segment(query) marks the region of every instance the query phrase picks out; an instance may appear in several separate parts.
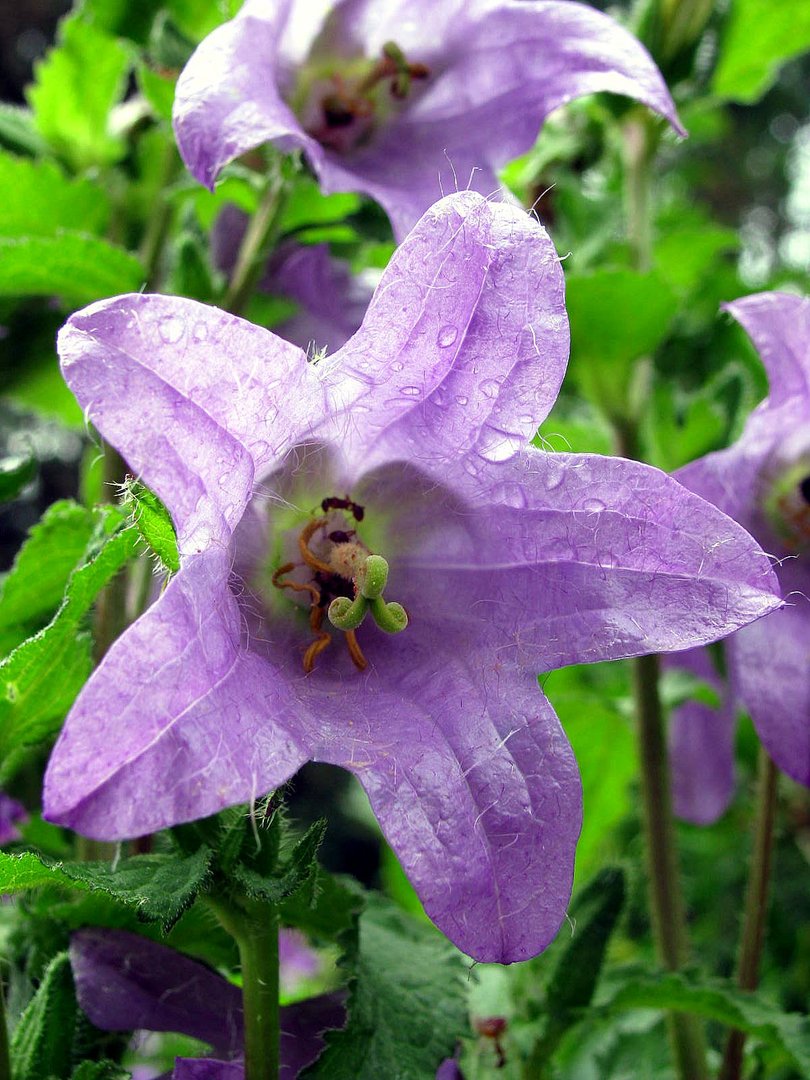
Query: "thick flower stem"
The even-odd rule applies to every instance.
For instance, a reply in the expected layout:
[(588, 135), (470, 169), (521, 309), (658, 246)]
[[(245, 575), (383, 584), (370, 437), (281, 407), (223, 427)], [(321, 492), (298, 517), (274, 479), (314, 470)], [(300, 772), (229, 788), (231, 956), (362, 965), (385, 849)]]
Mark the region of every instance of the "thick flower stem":
[(242, 314), (252, 295), (264, 265), (265, 259), (277, 231), (284, 202), (287, 185), (280, 164), (276, 175), (269, 179), (257, 209), (248, 223), (237, 257), (233, 272), (221, 304), (224, 309), (236, 315)]
[(280, 1064), (279, 983), (278, 919), (275, 909), (267, 904), (251, 903), (249, 914), (239, 918), (236, 935), (241, 961), (245, 1040), (245, 1080), (278, 1080)]
[[(633, 661), (634, 691), (637, 711), (641, 765), (641, 786), (653, 931), (659, 960), (668, 971), (678, 971), (688, 956), (685, 910), (681, 887), (673, 824), (671, 792), (663, 714), (659, 690), (660, 665), (658, 656), (641, 656)], [(694, 1017), (671, 1012), (668, 1016), (669, 1034), (678, 1075), (685, 1080), (699, 1080), (707, 1076), (705, 1046), (701, 1027)]]
[[(764, 941), (774, 841), (774, 826), (777, 797), (777, 768), (762, 745), (759, 752), (757, 809), (754, 831), (754, 839), (740, 944), (737, 978), (740, 989), (753, 990), (758, 985), (759, 970)], [(742, 1074), (743, 1052), (745, 1033), (734, 1030), (729, 1033), (720, 1074), (720, 1080), (739, 1080)]]

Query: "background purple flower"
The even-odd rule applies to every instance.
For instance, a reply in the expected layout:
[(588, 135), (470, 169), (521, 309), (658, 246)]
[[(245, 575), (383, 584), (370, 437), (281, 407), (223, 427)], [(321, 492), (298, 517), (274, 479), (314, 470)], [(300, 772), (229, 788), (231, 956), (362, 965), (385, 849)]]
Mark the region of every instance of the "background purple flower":
[[(485, 195), (498, 189), (496, 169), (531, 146), (550, 111), (584, 94), (605, 91), (630, 96), (656, 110), (681, 131), (667, 88), (648, 53), (627, 31), (598, 11), (578, 3), (537, 0), (338, 0), (320, 25), (310, 0), (248, 0), (235, 19), (218, 28), (200, 45), (178, 80), (173, 123), (181, 153), (192, 174), (211, 188), (224, 164), (250, 149), (268, 141), (286, 151), (301, 147), (326, 192), (360, 190), (384, 205), (400, 240), (442, 191), (468, 185)], [(391, 41), (401, 50), (393, 58), (385, 52)]]
[(20, 834), (17, 825), (27, 817), (27, 812), (24, 806), (19, 802), (0, 790), (0, 846), (20, 838)]
[[(766, 748), (778, 767), (800, 783), (810, 784), (810, 571), (810, 301), (798, 296), (774, 292), (749, 296), (724, 306), (745, 329), (759, 351), (769, 379), (770, 395), (751, 415), (740, 438), (732, 447), (692, 462), (677, 473), (679, 480), (741, 523), (779, 560), (776, 569), (787, 604), (766, 618), (737, 632), (726, 644), (731, 688), (736, 699), (749, 713)], [(732, 745), (724, 721), (706, 731), (705, 755), (718, 763), (713, 784), (730, 796), (727, 781)], [(676, 748), (684, 739), (677, 726), (673, 737)]]
[[(773, 575), (764, 555), (740, 527), (652, 467), (617, 459), (542, 452), (526, 445), (556, 398), (569, 353), (562, 270), (546, 232), (525, 213), (466, 192), (437, 203), (393, 256), (358, 333), (326, 362), (308, 364), (301, 350), (231, 315), (179, 298), (135, 295), (102, 302), (72, 317), (59, 338), (65, 376), (92, 422), (168, 505), (177, 529), (183, 567), (160, 598), (113, 646), (77, 700), (50, 761), (44, 794), (49, 817), (100, 838), (138, 835), (256, 797), (281, 784), (307, 759), (330, 761), (354, 772), (430, 916), (456, 944), (479, 959), (513, 961), (538, 953), (556, 933), (569, 898), (582, 795), (573, 754), (535, 674), (559, 665), (689, 648), (727, 633), (776, 607)], [(368, 667), (357, 671), (340, 631), (308, 672), (301, 662), (313, 648), (311, 591), (335, 589), (336, 573), (317, 578), (301, 562), (291, 579), (309, 593), (286, 590), (274, 573), (304, 552), (310, 535), (321, 559), (337, 558), (347, 529), (390, 560), (389, 598), (406, 606), (408, 630), (393, 637), (366, 623), (357, 635)], [(355, 511), (331, 511), (320, 526), (322, 499), (344, 500), (349, 494)]]
[[(223, 1060), (241, 1056), (243, 1039), (242, 995), (240, 989), (205, 965), (173, 949), (127, 931), (88, 928), (72, 935), (70, 954), (79, 1005), (95, 1025), (103, 1030), (121, 1031), (141, 1030), (187, 1034), (210, 1045)], [(318, 1056), (323, 1047), (323, 1032), (345, 1024), (344, 994), (336, 991), (281, 1008), (281, 1080), (291, 1080)], [(239, 1061), (201, 1059), (177, 1061), (174, 1077), (203, 1078), (241, 1077), (244, 1071)]]

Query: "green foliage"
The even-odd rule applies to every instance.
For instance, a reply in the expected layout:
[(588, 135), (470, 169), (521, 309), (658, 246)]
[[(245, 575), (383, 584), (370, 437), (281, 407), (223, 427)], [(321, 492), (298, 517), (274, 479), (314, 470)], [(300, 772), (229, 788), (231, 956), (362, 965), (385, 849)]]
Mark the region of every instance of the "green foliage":
[(597, 1007), (603, 1016), (629, 1009), (653, 1008), (690, 1013), (745, 1032), (781, 1054), (802, 1077), (810, 1077), (810, 1021), (806, 1016), (784, 1012), (760, 994), (741, 991), (728, 982), (683, 974), (667, 974), (654, 977), (646, 976), (630, 977)]
[(123, 493), (123, 504), (131, 516), (134, 524), (151, 553), (155, 555), (161, 566), (172, 574), (179, 570), (180, 564), (176, 533), (169, 513), (158, 496), (137, 480), (129, 479), (125, 483)]
[(33, 114), (29, 109), (6, 103), (0, 103), (0, 147), (18, 154), (37, 156), (45, 151), (45, 145), (37, 130)]
[(567, 304), (571, 325), (572, 372), (587, 397), (610, 416), (627, 416), (632, 381), (638, 360), (653, 353), (666, 334), (677, 309), (676, 297), (658, 274), (619, 269), (597, 271), (587, 275), (567, 277)]
[(208, 878), (212, 856), (210, 849), (200, 848), (197, 852), (181, 857), (165, 854), (141, 855), (113, 862), (50, 862), (31, 852), (16, 854), (0, 853), (0, 892), (11, 894), (47, 886), (54, 886), (86, 892), (106, 894), (125, 907), (133, 909), (141, 921), (159, 923), (166, 933), (192, 903)]
[(36, 67), (34, 84), (28, 89), (28, 99), (34, 111), (37, 130), (59, 157), (76, 170), (108, 165), (120, 159), (125, 151), (125, 141), (111, 130), (110, 110), (122, 98), (131, 61), (129, 52), (124, 46), (95, 26), (75, 15), (62, 20), (58, 43)]
[(0, 504), (16, 497), (24, 487), (32, 481), (37, 475), (37, 465), (36, 458), (31, 454), (14, 454), (0, 459)]
[(54, 236), (63, 229), (99, 234), (104, 230), (110, 214), (110, 201), (106, 190), (98, 184), (86, 179), (69, 179), (52, 161), (36, 161), (0, 152), (0, 237)]
[(10, 570), (0, 581), (0, 643), (9, 640), (22, 641), (56, 611), (62, 599), (69, 576), (82, 558), (99, 523), (99, 515), (71, 501), (58, 501), (49, 507), (40, 521), (31, 529)]
[(99, 592), (136, 552), (138, 534), (134, 528), (126, 528), (120, 510), (109, 507), (98, 511), (98, 524), (84, 562), (70, 575), (62, 605), (48, 625), (13, 651), (0, 665), (0, 778), (7, 779), (20, 764), (25, 748), (40, 742), (54, 733), (90, 672), (92, 664), (90, 635), (82, 629), (84, 620)]
[(144, 272), (137, 258), (125, 250), (102, 239), (73, 232), (64, 231), (51, 236), (0, 237), (0, 296), (57, 295), (68, 303), (81, 304), (112, 295), (138, 290), (144, 284)]
[(69, 957), (64, 951), (53, 958), (46, 970), (38, 990), (18, 1022), (11, 1041), (12, 1080), (43, 1080), (54, 1077), (69, 1077), (72, 1069), (72, 1035), (76, 1023), (77, 1009)]
[(70, 1080), (129, 1080), (131, 1075), (129, 1071), (113, 1061), (84, 1061), (71, 1074)]
[(304, 889), (280, 903), (280, 915), (283, 922), (298, 929), (311, 937), (334, 940), (351, 929), (365, 902), (364, 893), (352, 878), (335, 876), (318, 867), (316, 874), (314, 896), (309, 896)]
[(326, 1049), (318, 1061), (301, 1075), (309, 1080), (376, 1080), (380, 1077), (395, 1077), (399, 1080), (420, 1080), (433, 1075), (443, 1059), (452, 1055), (457, 1038), (467, 1029), (464, 959), (429, 925), (412, 919), (378, 896), (370, 895), (350, 941), (342, 963), (353, 972), (346, 1028), (326, 1034)]
[(781, 64), (810, 48), (810, 6), (791, 0), (733, 0), (723, 35), (720, 56), (714, 75), (713, 90), (718, 96), (746, 103), (756, 102), (774, 82)]
[(299, 893), (313, 901), (318, 869), (316, 859), (317, 853), (325, 835), (326, 823), (322, 820), (314, 823), (294, 846), (288, 857), (282, 860), (280, 864), (265, 868), (256, 865), (248, 853), (243, 852), (243, 860), (233, 865), (230, 874), (233, 883), (251, 899), (258, 899), (275, 906)]

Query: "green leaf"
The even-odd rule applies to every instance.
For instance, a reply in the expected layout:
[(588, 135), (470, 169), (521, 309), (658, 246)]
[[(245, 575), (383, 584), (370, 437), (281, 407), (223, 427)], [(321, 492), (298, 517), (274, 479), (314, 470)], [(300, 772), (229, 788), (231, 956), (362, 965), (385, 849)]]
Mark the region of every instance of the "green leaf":
[(46, 861), (32, 852), (17, 854), (0, 853), (0, 893), (13, 894), (48, 886), (108, 895), (121, 904), (134, 910), (142, 921), (159, 923), (167, 933), (194, 900), (208, 877), (212, 856), (210, 849), (201, 848), (188, 856), (156, 854), (136, 856), (113, 863), (105, 862), (68, 863)]
[(103, 188), (91, 181), (68, 179), (52, 161), (36, 161), (0, 152), (0, 236), (53, 236), (59, 229), (79, 230), (83, 232), (101, 233), (105, 227), (110, 213), (109, 197)]
[(263, 872), (243, 862), (236, 863), (230, 870), (230, 877), (248, 896), (276, 905), (290, 897), (303, 892), (313, 898), (318, 872), (317, 853), (325, 835), (326, 822), (320, 819), (312, 825), (295, 845), (288, 859), (272, 872)]
[(124, 905), (136, 909), (139, 919), (160, 924), (167, 933), (198, 895), (208, 877), (212, 856), (210, 849), (201, 848), (191, 855), (185, 856), (159, 854), (135, 856), (115, 863), (103, 862), (65, 863), (61, 865), (61, 873), (74, 884), (85, 887), (89, 891), (104, 891)]
[(167, 121), (171, 120), (175, 90), (175, 78), (153, 70), (145, 62), (138, 65), (137, 77), (139, 88), (151, 106), (156, 118)]
[(130, 1080), (131, 1074), (128, 1069), (112, 1061), (104, 1060), (100, 1061), (84, 1061), (71, 1074), (70, 1080)]
[(21, 490), (37, 476), (37, 460), (32, 454), (16, 454), (0, 459), (0, 503), (9, 501), (17, 496)]
[(333, 875), (319, 867), (316, 877), (314, 895), (302, 891), (291, 896), (280, 904), (280, 917), (285, 924), (300, 929), (310, 937), (336, 940), (350, 929), (365, 904), (365, 894), (357, 883), (352, 878)]
[(367, 907), (359, 917), (356, 934), (342, 963), (355, 971), (347, 1004), (348, 1018), (346, 1028), (326, 1034), (326, 1048), (318, 1061), (301, 1075), (309, 1080), (377, 1080), (381, 1077), (395, 1077), (399, 1080), (422, 1080), (433, 1075), (443, 1059), (452, 1056), (457, 1038), (468, 1029), (465, 987), (466, 970), (464, 960), (433, 927), (412, 919), (378, 895), (369, 895)]
[(123, 487), (123, 505), (131, 516), (135, 526), (151, 552), (156, 556), (163, 568), (171, 573), (178, 572), (180, 564), (176, 533), (170, 514), (158, 496), (139, 481), (128, 478)]
[(722, 38), (719, 61), (714, 74), (712, 90), (720, 97), (750, 104), (756, 102), (774, 82), (781, 64), (810, 48), (810, 6), (790, 0), (733, 0)]
[(666, 335), (677, 308), (677, 302), (672, 291), (659, 275), (628, 270), (602, 270), (588, 275), (573, 275), (566, 280), (566, 299), (571, 325), (571, 352), (572, 370), (589, 399), (609, 415), (626, 416), (631, 381), (638, 359), (652, 354)]
[(605, 1001), (598, 1005), (603, 1017), (627, 1009), (651, 1008), (690, 1013), (742, 1031), (784, 1054), (803, 1077), (810, 1077), (810, 1019), (801, 1014), (785, 1013), (759, 993), (745, 992), (722, 980), (701, 979), (683, 974), (662, 974), (652, 977), (632, 977)]
[(317, 182), (309, 177), (298, 175), (293, 187), (286, 199), (279, 227), (281, 233), (287, 233), (309, 226), (330, 224), (342, 221), (360, 208), (361, 200), (357, 195), (343, 193), (328, 195), (322, 194)]
[(76, 14), (61, 21), (57, 45), (35, 67), (35, 82), (27, 91), (29, 102), (34, 110), (37, 129), (49, 145), (75, 170), (108, 165), (122, 158), (126, 148), (125, 140), (111, 131), (110, 112), (123, 96), (130, 63), (130, 52), (115, 39)]
[(161, 6), (161, 0), (138, 0), (137, 4), (129, 0), (80, 0), (77, 11), (82, 20), (92, 25), (97, 29), (109, 35), (125, 38), (141, 45), (146, 43), (154, 18)]
[(601, 971), (608, 943), (623, 908), (625, 896), (625, 881), (623, 872), (616, 868), (606, 868), (596, 875), (578, 896), (572, 912), (574, 923), (573, 934), (560, 955), (546, 989), (545, 1014), (547, 1018), (546, 1029), (535, 1049), (535, 1059), (539, 1062), (548, 1060), (565, 1032), (591, 1003)]
[(0, 782), (6, 781), (19, 764), (24, 748), (41, 741), (55, 732), (91, 670), (90, 636), (82, 630), (83, 621), (100, 591), (136, 552), (138, 534), (134, 528), (122, 528), (122, 516), (116, 508), (108, 507), (104, 512), (86, 563), (74, 571), (69, 579), (63, 603), (48, 626), (14, 650), (0, 665)]
[(79, 233), (63, 231), (48, 237), (0, 237), (0, 296), (57, 295), (69, 303), (84, 304), (100, 298), (138, 290), (146, 279), (139, 260), (127, 251), (104, 240)]
[(70, 574), (82, 558), (98, 524), (98, 515), (72, 501), (60, 501), (51, 505), (37, 524), (32, 527), (11, 568), (0, 582), (0, 629), (5, 629), (18, 624), (31, 626), (35, 629), (59, 607)]
[(37, 992), (23, 1013), (12, 1036), (10, 1050), (13, 1080), (42, 1080), (53, 1077), (69, 1077), (71, 1070), (72, 1035), (76, 1024), (77, 1008), (69, 956), (66, 951), (56, 956), (47, 967)]

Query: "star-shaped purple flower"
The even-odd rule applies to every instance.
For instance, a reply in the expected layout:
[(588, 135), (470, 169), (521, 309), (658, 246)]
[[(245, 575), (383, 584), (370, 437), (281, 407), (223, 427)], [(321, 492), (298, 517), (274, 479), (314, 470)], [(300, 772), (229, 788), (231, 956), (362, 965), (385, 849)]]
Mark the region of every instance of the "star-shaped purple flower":
[(211, 188), (225, 163), (267, 141), (286, 151), (301, 148), (326, 191), (360, 191), (376, 199), (387, 210), (399, 240), (444, 190), (467, 184), (484, 195), (497, 189), (496, 169), (530, 148), (545, 118), (557, 107), (588, 93), (607, 91), (632, 97), (661, 113), (681, 132), (670, 95), (654, 62), (637, 40), (607, 16), (582, 4), (557, 0), (342, 0), (330, 4), (301, 0), (248, 0), (235, 18), (210, 34), (195, 52), (178, 81), (174, 114), (176, 138), (185, 162), (196, 178)]
[(429, 211), (393, 256), (358, 332), (332, 357), (310, 364), (301, 349), (222, 311), (175, 297), (133, 295), (100, 302), (71, 317), (58, 340), (65, 376), (90, 420), (166, 504), (176, 525), (183, 566), (157, 601), (112, 647), (75, 703), (49, 764), (44, 791), (47, 817), (100, 839), (138, 835), (264, 795), (311, 758), (344, 766), (357, 776), (429, 915), (460, 948), (483, 961), (518, 961), (539, 952), (556, 933), (568, 901), (581, 812), (580, 777), (569, 745), (536, 675), (565, 664), (689, 648), (730, 632), (777, 607), (775, 578), (766, 557), (742, 528), (661, 472), (642, 464), (601, 456), (545, 453), (527, 445), (557, 396), (567, 361), (569, 339), (561, 265), (545, 230), (526, 213), (469, 192), (447, 197)]
[[(810, 523), (810, 299), (776, 292), (753, 295), (724, 306), (750, 335), (762, 358), (770, 383), (770, 395), (751, 415), (740, 438), (731, 448), (701, 458), (676, 473), (679, 480), (744, 525), (779, 562), (777, 572), (787, 604), (760, 622), (739, 631), (726, 643), (731, 698), (747, 709), (767, 750), (780, 769), (802, 784), (810, 785)], [(703, 799), (711, 786), (717, 817), (730, 801), (733, 740), (727, 719), (706, 728), (701, 741), (683, 727), (690, 725), (690, 713), (676, 715), (673, 739), (677, 809), (687, 818), (705, 821), (685, 787), (697, 759), (717, 761), (711, 776), (705, 774)]]

